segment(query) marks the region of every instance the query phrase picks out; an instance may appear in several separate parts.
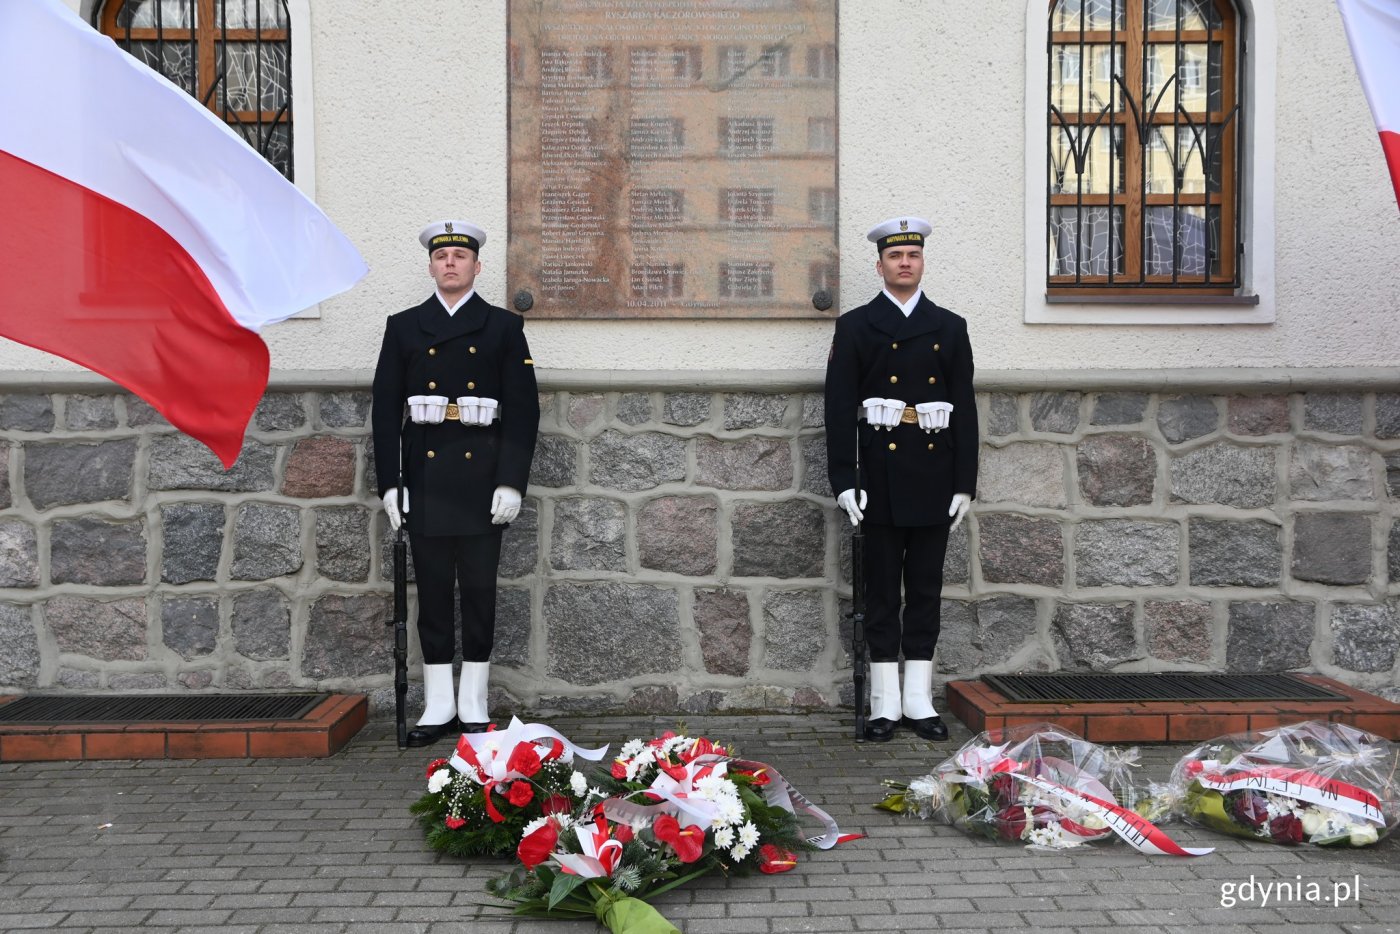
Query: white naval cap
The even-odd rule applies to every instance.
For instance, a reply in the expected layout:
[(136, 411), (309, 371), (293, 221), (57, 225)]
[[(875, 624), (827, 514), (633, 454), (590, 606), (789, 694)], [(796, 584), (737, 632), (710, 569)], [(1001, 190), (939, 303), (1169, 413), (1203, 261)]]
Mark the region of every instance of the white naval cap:
[(877, 244), (877, 252), (883, 252), (887, 247), (904, 244), (922, 246), (925, 236), (931, 233), (932, 228), (929, 222), (921, 218), (910, 216), (902, 216), (883, 221), (870, 229), (867, 234), (867, 239)]
[(419, 234), (419, 242), (431, 253), (437, 249), (449, 246), (460, 246), (468, 248), (479, 253), (480, 249), (486, 242), (486, 234), (480, 227), (467, 221), (457, 220), (446, 220), (427, 225)]

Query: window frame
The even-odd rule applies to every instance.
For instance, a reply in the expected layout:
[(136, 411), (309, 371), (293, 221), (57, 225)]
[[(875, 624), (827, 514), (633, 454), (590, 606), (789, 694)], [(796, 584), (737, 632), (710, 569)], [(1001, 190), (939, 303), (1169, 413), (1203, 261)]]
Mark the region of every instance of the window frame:
[(1239, 286), (1229, 294), (1204, 294), (1149, 292), (1140, 287), (1104, 289), (1108, 294), (1093, 294), (1085, 290), (1050, 289), (1047, 248), (1050, 122), (1047, 118), (1046, 99), (1051, 65), (1047, 0), (1028, 0), (1026, 11), (1025, 212), (1025, 322), (1053, 324), (1234, 324), (1269, 323), (1275, 320), (1274, 171), (1273, 152), (1276, 118), (1276, 17), (1269, 3), (1236, 0), (1238, 47), (1243, 58), (1242, 80), (1238, 98), (1244, 117), (1238, 128), (1240, 193), (1237, 238), (1244, 248), (1239, 254)]

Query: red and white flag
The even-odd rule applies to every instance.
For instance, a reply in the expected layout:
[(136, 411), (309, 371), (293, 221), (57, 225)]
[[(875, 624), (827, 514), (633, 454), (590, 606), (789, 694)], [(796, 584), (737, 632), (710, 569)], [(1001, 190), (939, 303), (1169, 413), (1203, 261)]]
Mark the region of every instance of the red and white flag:
[(119, 383), (148, 401), (176, 427), (207, 444), (227, 467), (236, 460), (249, 419), (266, 387), (270, 358), (258, 330), (351, 287), (367, 270), (357, 250), (318, 208), (209, 110), (83, 22), (59, 0), (3, 0), (0, 4), (0, 305), (0, 335), (74, 361)]
[(1382, 147), (1386, 157), (1393, 186), (1400, 202), (1400, 0), (1337, 0), (1360, 79), (1380, 135)]

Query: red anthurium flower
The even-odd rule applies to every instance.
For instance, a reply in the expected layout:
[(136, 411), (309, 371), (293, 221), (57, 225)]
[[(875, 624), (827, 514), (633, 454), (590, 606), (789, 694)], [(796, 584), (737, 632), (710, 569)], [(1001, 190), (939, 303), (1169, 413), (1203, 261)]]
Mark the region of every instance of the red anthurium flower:
[(426, 772), (425, 777), (431, 778), (431, 777), (435, 771), (448, 764), (448, 760), (444, 758), (438, 758), (429, 763)]
[(551, 821), (523, 838), (517, 848), (517, 856), (527, 870), (533, 870), (550, 856), (556, 845), (558, 838), (558, 830)]
[(680, 781), (686, 778), (687, 773), (687, 769), (685, 765), (658, 761), (658, 765), (659, 769), (676, 781)]
[(681, 752), (682, 761), (689, 762), (700, 756), (709, 754), (714, 751), (714, 745), (708, 738), (700, 737), (695, 740), (689, 748)]
[(620, 780), (625, 779), (627, 770), (625, 761), (621, 759), (615, 759), (612, 764), (611, 771), (611, 777)]
[(736, 770), (735, 774), (746, 776), (750, 779), (749, 784), (755, 787), (760, 787), (765, 786), (771, 783), (771, 779), (766, 769), (760, 769), (750, 772), (748, 771)]
[(759, 848), (760, 858), (760, 871), (769, 874), (774, 874), (789, 871), (797, 865), (796, 855), (773, 844), (764, 844)]
[(459, 829), (466, 825), (466, 821), (465, 819), (448, 815), (445, 819), (445, 825), (450, 829), (454, 830)]
[(540, 770), (542, 763), (535, 745), (529, 742), (517, 743), (507, 762), (507, 768), (528, 778), (533, 776)]
[(571, 802), (567, 796), (560, 794), (553, 794), (544, 799), (541, 806), (544, 814), (549, 815), (559, 813), (566, 813), (570, 811), (571, 807)]
[(511, 784), (507, 794), (507, 800), (513, 805), (519, 807), (523, 806), (532, 800), (534, 796), (534, 790), (528, 781), (519, 780)]
[(653, 822), (653, 832), (657, 840), (671, 846), (682, 863), (691, 863), (699, 858), (703, 849), (704, 833), (698, 826), (692, 825), (682, 829), (675, 817), (670, 815), (661, 815)]

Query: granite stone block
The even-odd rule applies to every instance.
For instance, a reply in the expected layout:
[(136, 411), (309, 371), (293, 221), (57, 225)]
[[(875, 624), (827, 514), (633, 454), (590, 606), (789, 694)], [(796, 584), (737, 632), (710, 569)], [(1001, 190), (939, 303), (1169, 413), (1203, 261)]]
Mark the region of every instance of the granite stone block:
[(802, 405), (801, 428), (807, 428), (825, 427), (825, 399), (823, 394), (807, 394), (802, 397)]
[(768, 669), (799, 672), (810, 672), (822, 655), (826, 642), (823, 596), (817, 591), (769, 591), (763, 602), (764, 638), (763, 666)]
[(384, 674), (393, 670), (392, 646), (385, 634), (385, 621), (392, 619), (393, 595), (379, 594), (361, 594), (351, 595), (327, 594), (317, 598), (310, 609), (301, 661), (302, 674), (313, 679), (334, 679)]
[(145, 583), (146, 578), (147, 546), (144, 519), (108, 521), (95, 517), (84, 516), (53, 521), (50, 532), (50, 580), (56, 584), (87, 584), (99, 586), (115, 586)]
[(1075, 529), (1076, 583), (1081, 587), (1104, 586), (1172, 586), (1178, 581), (1180, 529), (1176, 522), (1126, 519), (1083, 520)]
[(1400, 611), (1395, 600), (1386, 603), (1373, 605), (1347, 604), (1334, 606), (1330, 622), (1332, 637), (1334, 662), (1344, 670), (1365, 673), (1389, 673), (1394, 666), (1397, 653), (1400, 648)]
[(1292, 447), (1289, 469), (1290, 492), (1293, 499), (1316, 502), (1327, 502), (1341, 500), (1369, 501), (1375, 499), (1374, 480), (1370, 450), (1366, 447), (1298, 441)]
[(314, 437), (300, 440), (294, 446), (285, 466), (281, 491), (284, 496), (307, 499), (348, 496), (354, 494), (356, 447), (350, 440), (334, 437)]
[(1229, 432), (1239, 435), (1256, 436), (1288, 433), (1290, 424), (1289, 401), (1288, 396), (1232, 396), (1228, 401), (1227, 407)]
[(40, 510), (71, 504), (110, 501), (127, 501), (131, 495), (137, 445), (135, 438), (93, 443), (72, 442), (32, 443), (25, 445), (24, 474), (25, 491), (31, 503)]
[(741, 430), (768, 427), (778, 428), (784, 425), (790, 397), (786, 394), (730, 393), (724, 397), (723, 422), (725, 430)]
[(987, 431), (990, 436), (997, 437), (1015, 434), (1019, 429), (1019, 410), (1017, 396), (1001, 393), (992, 393), (987, 408)]
[(1375, 434), (1377, 438), (1387, 440), (1400, 439), (1400, 393), (1377, 393), (1375, 397)]
[(1191, 586), (1277, 587), (1282, 581), (1282, 527), (1273, 522), (1265, 520), (1214, 520), (1202, 517), (1191, 517), (1189, 521), (1189, 541), (1188, 545), (1190, 582)]
[(535, 573), (538, 567), (539, 549), (539, 499), (527, 496), (523, 500), (520, 513), (504, 532), (497, 574), (500, 578), (512, 579)]
[(97, 396), (73, 394), (66, 397), (64, 421), (67, 428), (74, 431), (109, 430), (117, 427), (117, 419), (115, 405), (115, 397), (111, 395), (101, 395)]
[(493, 665), (519, 669), (528, 668), (530, 660), (530, 635), (532, 630), (531, 611), (531, 594), (528, 589), (516, 587), (500, 587), (497, 592), (495, 628), (491, 659)]
[(981, 503), (1017, 503), (1025, 505), (1061, 508), (1067, 504), (1065, 480), (1065, 446), (1051, 443), (1023, 442), (1009, 444), (1003, 447), (981, 446), (978, 480), (978, 498)]
[[(279, 591), (271, 589), (257, 589), (236, 594), (232, 599), (231, 626), (235, 651), (246, 658), (259, 661), (289, 658), (290, 647), (291, 621), (289, 602)], [(381, 631), (384, 620), (380, 620)]]
[(43, 432), (52, 431), (55, 425), (55, 413), (52, 397), (46, 394), (21, 394), (0, 395), (0, 430), (10, 431)]
[(1150, 398), (1147, 393), (1129, 392), (1098, 393), (1095, 397), (1090, 423), (1095, 426), (1125, 426), (1138, 424), (1143, 421)]
[(1165, 600), (1161, 601), (1145, 601), (1143, 608), (1144, 631), (1150, 655), (1162, 661), (1207, 664), (1212, 658), (1212, 633), (1213, 609), (1209, 604), (1188, 600)]
[(5, 647), (0, 653), (0, 688), (11, 689), (27, 689), (37, 687), (42, 656), (30, 606), (0, 601), (0, 646)]
[(670, 588), (608, 581), (604, 582), (565, 582), (549, 585), (545, 592), (542, 619), (548, 637), (547, 675), (577, 685), (593, 685), (654, 674), (673, 672), (682, 667), (678, 594)]
[(182, 584), (200, 580), (212, 581), (216, 578), (223, 546), (225, 521), (225, 510), (222, 503), (173, 503), (160, 508), (162, 531), (162, 555), (161, 578), (165, 583)]
[(1336, 514), (1303, 513), (1295, 517), (1291, 573), (1295, 579), (1340, 585), (1367, 583), (1371, 575), (1372, 530), (1370, 516), (1344, 513)]
[(714, 574), (718, 560), (718, 501), (712, 496), (668, 496), (654, 499), (644, 504), (637, 512), (636, 534), (641, 567), (690, 576), (708, 576)]
[(17, 517), (0, 517), (0, 588), (10, 588), (21, 589), (38, 587), (40, 583), (39, 553), (36, 528), (30, 523)]
[(219, 603), (217, 597), (203, 596), (165, 595), (161, 601), (161, 622), (164, 645), (187, 660), (212, 655), (217, 647), (219, 630)]
[(246, 440), (233, 467), (226, 471), (218, 459), (203, 444), (184, 434), (157, 436), (151, 440), (146, 486), (153, 491), (186, 490), (202, 490), (222, 492), (267, 492), (273, 489), (277, 447)]
[(306, 414), (303, 395), (299, 393), (270, 392), (265, 394), (254, 412), (254, 424), (260, 431), (292, 431), (302, 428), (306, 423)]
[(147, 427), (159, 429), (171, 429), (172, 427), (162, 414), (139, 397), (132, 395), (122, 395), (126, 416), (126, 423), (129, 428), (142, 428)]
[(1036, 518), (1007, 514), (983, 514), (978, 517), (979, 555), (983, 579), (992, 583), (1019, 583), (1058, 587), (1063, 583), (1065, 571), (1063, 535), (1058, 521), (1052, 518)]
[(569, 398), (567, 421), (575, 430), (582, 431), (592, 425), (603, 412), (605, 405), (605, 397), (601, 394), (593, 394), (575, 395), (571, 394)]
[(373, 399), (369, 392), (361, 391), (341, 391), (322, 394), (319, 401), (319, 414), (321, 425), (326, 428), (362, 428), (367, 425)]
[(537, 440), (532, 463), (529, 481), (532, 486), (558, 488), (573, 485), (576, 481), (580, 444), (577, 440), (561, 435), (541, 434)]
[(7, 509), (13, 504), (12, 491), (9, 470), (11, 447), (5, 444), (0, 444), (0, 509)]
[(691, 427), (701, 424), (710, 417), (712, 398), (709, 393), (668, 393), (664, 398), (662, 421), (667, 424), (684, 427)]
[(1068, 670), (1109, 670), (1122, 663), (1143, 657), (1136, 640), (1132, 604), (1102, 603), (1061, 603), (1056, 608), (1053, 619), (1051, 633), (1061, 666)]
[(85, 656), (106, 661), (147, 659), (147, 610), (145, 598), (131, 597), (108, 601), (79, 596), (57, 595), (49, 598), (43, 606), (43, 621), (60, 653)]
[(1240, 508), (1259, 508), (1273, 505), (1277, 494), (1276, 448), (1245, 446), (1229, 442), (1217, 442), (1172, 458), (1169, 464), (1171, 501), (1199, 504), (1217, 503)]
[(294, 506), (250, 502), (239, 505), (235, 518), (231, 575), (234, 580), (264, 580), (294, 573), (303, 566), (301, 539), (301, 510)]
[(826, 440), (825, 435), (811, 435), (800, 440), (800, 453), (802, 465), (803, 477), (800, 489), (818, 496), (834, 498), (835, 494), (831, 489), (829, 479)]
[(969, 580), (969, 528), (971, 524), (965, 519), (957, 528), (950, 531), (944, 563), (943, 580), (945, 585), (967, 584)]
[(624, 393), (618, 399), (616, 413), (617, 420), (624, 424), (633, 427), (643, 424), (651, 420), (652, 416), (652, 406), (650, 394), (642, 392)]
[(697, 485), (730, 490), (753, 490), (774, 491), (791, 489), (794, 478), (794, 469), (790, 444), (786, 438), (750, 437), (734, 441), (722, 441), (706, 435), (696, 438)]
[(647, 490), (666, 483), (684, 480), (686, 472), (686, 439), (655, 432), (628, 434), (609, 429), (593, 440), (589, 446), (591, 467), (590, 478), (594, 485), (629, 492)]
[(1386, 473), (1386, 488), (1388, 496), (1393, 500), (1400, 500), (1400, 452), (1393, 452), (1384, 455), (1383, 460)]
[(1226, 640), (1226, 670), (1243, 672), (1271, 672), (1311, 667), (1311, 646), (1316, 632), (1315, 609), (1311, 604), (1290, 602), (1238, 602), (1230, 604)]
[(1190, 395), (1162, 399), (1158, 407), (1158, 427), (1165, 439), (1173, 444), (1204, 436), (1216, 430), (1219, 424), (1219, 412), (1214, 399), (1210, 396)]
[(741, 677), (747, 675), (750, 667), (750, 651), (753, 635), (748, 598), (744, 590), (718, 589), (696, 589), (693, 594), (692, 613), (698, 633), (705, 670), (713, 674)]
[(551, 566), (557, 570), (626, 571), (626, 508), (621, 501), (594, 497), (570, 497), (555, 501), (554, 509), (553, 536), (551, 547)]
[(1154, 497), (1157, 472), (1157, 459), (1153, 447), (1146, 439), (1124, 435), (1094, 435), (1081, 440), (1077, 448), (1078, 485), (1082, 499), (1086, 504), (1096, 506), (1125, 506), (1151, 503)]
[(1388, 538), (1388, 578), (1390, 583), (1400, 583), (1400, 519), (1392, 523)]
[(1362, 432), (1364, 414), (1363, 397), (1361, 393), (1341, 392), (1308, 392), (1304, 398), (1304, 429), (1308, 431), (1347, 435), (1358, 435)]
[(741, 577), (810, 578), (824, 576), (826, 524), (824, 511), (814, 504), (799, 499), (774, 503), (741, 502), (734, 506), (731, 522), (733, 550), (733, 575)]
[(1081, 394), (1076, 392), (1044, 392), (1032, 394), (1030, 402), (1030, 415), (1032, 430), (1039, 432), (1065, 434), (1072, 434), (1079, 428)]
[(1027, 641), (1035, 636), (1037, 625), (1037, 608), (1035, 599), (1008, 595), (998, 595), (972, 602), (946, 599), (941, 602), (941, 630), (937, 650), (938, 671), (946, 673), (967, 674), (999, 665), (1013, 657)]
[(368, 580), (370, 568), (370, 513), (364, 506), (341, 506), (337, 507), (322, 507), (315, 510), (316, 569), (319, 575), (330, 580), (349, 582), (362, 582)]

